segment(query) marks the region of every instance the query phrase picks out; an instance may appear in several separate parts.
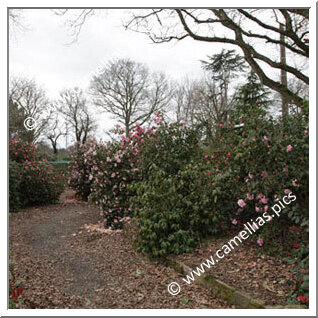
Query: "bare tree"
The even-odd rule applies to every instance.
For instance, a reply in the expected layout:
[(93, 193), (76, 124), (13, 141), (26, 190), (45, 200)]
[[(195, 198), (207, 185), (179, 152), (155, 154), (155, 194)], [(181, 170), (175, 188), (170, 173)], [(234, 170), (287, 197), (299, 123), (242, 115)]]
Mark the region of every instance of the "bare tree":
[(10, 82), (9, 93), (9, 107), (13, 107), (15, 105), (16, 112), (24, 112), (24, 119), (31, 117), (35, 120), (35, 124), (34, 129), (30, 130), (24, 129), (23, 136), (27, 141), (31, 142), (36, 142), (44, 131), (52, 115), (52, 111), (49, 106), (49, 101), (44, 90), (37, 86), (34, 80), (23, 78), (13, 77)]
[(108, 66), (102, 74), (94, 77), (91, 83), (91, 91), (96, 105), (115, 116), (116, 119), (125, 126), (125, 132), (127, 137), (130, 130), (138, 121), (141, 125), (148, 121), (153, 113), (167, 106), (171, 98), (171, 91), (167, 80), (164, 74), (160, 73), (150, 73), (146, 66), (128, 59), (117, 59), (108, 63)]
[(204, 129), (209, 140), (213, 139), (215, 130), (218, 124), (226, 122), (232, 103), (233, 96), (230, 96), (228, 103), (223, 103), (223, 92), (218, 82), (214, 80), (210, 74), (205, 74), (205, 76), (198, 80), (191, 80), (187, 78), (180, 82), (177, 86), (174, 96), (174, 103), (176, 107), (176, 116), (178, 121), (185, 121), (191, 124), (199, 125)]
[(58, 150), (57, 145), (58, 140), (61, 136), (65, 136), (66, 135), (66, 131), (61, 127), (61, 122), (57, 112), (56, 112), (50, 121), (47, 127), (46, 136), (48, 140), (49, 140), (53, 149), (53, 153), (56, 155), (58, 154)]
[(63, 90), (60, 94), (60, 98), (57, 102), (59, 106), (59, 112), (64, 116), (65, 120), (70, 124), (73, 129), (74, 134), (76, 142), (80, 143), (85, 144), (88, 138), (90, 133), (94, 131), (96, 127), (95, 121), (92, 116), (88, 110), (88, 101), (84, 94), (83, 90), (76, 88)]
[[(139, 13), (134, 13), (130, 20), (125, 24), (126, 28), (147, 34), (153, 42), (160, 43), (189, 38), (199, 41), (214, 43), (221, 43), (235, 46), (241, 49), (245, 59), (260, 79), (263, 84), (283, 95), (289, 101), (301, 107), (304, 103), (304, 99), (285, 85), (274, 79), (282, 69), (292, 78), (298, 79), (308, 85), (309, 79), (305, 71), (299, 69), (291, 63), (296, 60), (303, 60), (308, 61), (309, 54), (308, 33), (309, 16), (308, 9), (273, 9), (261, 10), (239, 9), (153, 9), (148, 11), (143, 10)], [(289, 60), (286, 64), (279, 61), (279, 44), (284, 46)], [(284, 24), (284, 29), (279, 29), (279, 24)], [(284, 41), (280, 41), (280, 35), (284, 35)], [(271, 69), (270, 76), (266, 69)]]
[(26, 31), (27, 29), (24, 14), (23, 9), (9, 9), (8, 12), (9, 29), (9, 33), (10, 37), (16, 37), (18, 33), (22, 33)]
[(52, 10), (55, 14), (59, 16), (64, 17), (64, 24), (68, 31), (71, 39), (71, 43), (68, 43), (69, 45), (74, 43), (77, 42), (83, 26), (88, 19), (95, 14), (96, 10), (90, 8), (88, 9), (54, 9)]

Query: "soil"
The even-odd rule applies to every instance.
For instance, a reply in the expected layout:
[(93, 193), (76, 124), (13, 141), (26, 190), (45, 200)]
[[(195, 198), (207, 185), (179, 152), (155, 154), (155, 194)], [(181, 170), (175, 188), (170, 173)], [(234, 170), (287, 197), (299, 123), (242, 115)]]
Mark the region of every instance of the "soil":
[(232, 308), (226, 302), (211, 295), (201, 286), (194, 284), (184, 287), (178, 295), (174, 296), (169, 294), (166, 286), (173, 281), (181, 282), (183, 276), (171, 269), (159, 264), (151, 262), (136, 252), (132, 246), (130, 240), (121, 233), (114, 233), (110, 234), (86, 231), (84, 225), (90, 223), (96, 223), (101, 219), (97, 209), (83, 202), (76, 201), (70, 192), (63, 195), (61, 204), (26, 209), (10, 215), (9, 227), (10, 243), (10, 259), (12, 263), (14, 277), (23, 285), (23, 294), (19, 297), (16, 307), (21, 308), (171, 308)]

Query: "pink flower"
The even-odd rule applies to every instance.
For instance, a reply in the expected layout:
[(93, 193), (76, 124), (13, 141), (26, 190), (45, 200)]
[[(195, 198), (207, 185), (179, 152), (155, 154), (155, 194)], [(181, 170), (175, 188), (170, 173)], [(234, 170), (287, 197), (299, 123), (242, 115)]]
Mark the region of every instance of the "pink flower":
[(219, 125), (220, 128), (223, 128), (223, 124), (221, 122)]
[(292, 183), (293, 187), (299, 187), (298, 182), (297, 184), (297, 179), (294, 179)]
[(265, 205), (264, 210), (266, 213), (269, 209), (269, 206), (267, 205)]
[(257, 244), (260, 246), (264, 245), (263, 244), (263, 240), (264, 239), (260, 238), (257, 240)]
[(262, 171), (261, 176), (263, 178), (264, 178), (268, 177), (268, 173), (266, 171)]
[(228, 121), (228, 125), (231, 126), (232, 125), (231, 121)]
[(267, 136), (264, 136), (263, 139), (263, 141), (268, 141), (269, 140)]
[(307, 135), (308, 134), (308, 130), (306, 130), (303, 132)]
[(254, 177), (255, 176), (251, 173), (248, 174), (248, 175), (250, 179), (253, 179)]
[(286, 194), (288, 194), (292, 192), (290, 189), (285, 189), (284, 192)]
[(183, 122), (183, 126), (186, 126), (188, 124), (185, 122)]
[(288, 145), (286, 148), (287, 153), (288, 152), (291, 152), (293, 148), (291, 145)]
[(263, 198), (265, 196), (261, 193), (260, 192), (257, 196), (258, 201), (259, 200)]
[(36, 166), (36, 170), (40, 170), (39, 166)]
[(232, 222), (232, 224), (236, 225), (238, 223), (236, 219), (233, 219)]
[(254, 200), (254, 195), (252, 194), (247, 194), (246, 196), (248, 200)]
[(208, 157), (208, 155), (205, 155), (204, 158), (207, 159)]
[(25, 170), (28, 170), (29, 169), (28, 166), (25, 166)]
[(129, 136), (128, 138), (127, 136), (125, 139), (126, 142), (129, 142), (130, 140)]
[(260, 208), (256, 206), (255, 209), (256, 212), (260, 212)]
[(267, 204), (269, 200), (269, 199), (265, 197), (263, 197), (260, 201), (262, 202), (260, 203)]
[(228, 157), (230, 158), (232, 154), (231, 152), (228, 152)]
[(237, 202), (238, 205), (242, 208), (244, 208), (246, 205), (247, 204), (243, 201), (245, 200), (239, 199)]

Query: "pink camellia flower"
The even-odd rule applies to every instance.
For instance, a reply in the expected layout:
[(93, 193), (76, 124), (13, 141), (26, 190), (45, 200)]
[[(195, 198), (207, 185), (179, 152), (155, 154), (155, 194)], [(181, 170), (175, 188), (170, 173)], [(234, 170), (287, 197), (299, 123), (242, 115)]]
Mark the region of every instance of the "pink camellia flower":
[(216, 156), (212, 154), (211, 156), (211, 160), (212, 159), (216, 158)]
[(285, 189), (284, 192), (286, 194), (288, 194), (292, 192), (290, 189)]
[(232, 154), (231, 152), (228, 152), (228, 157), (230, 158)]
[(28, 170), (29, 169), (28, 166), (25, 166), (25, 170)]
[(307, 135), (308, 134), (308, 130), (306, 130), (303, 132)]
[(286, 148), (286, 152), (291, 152), (293, 148), (291, 145), (288, 145)]
[(267, 205), (264, 206), (264, 210), (266, 213), (269, 209), (269, 206)]
[(294, 186), (292, 187), (299, 187), (298, 182), (297, 184), (297, 179), (293, 179), (292, 185)]
[(264, 245), (263, 244), (263, 240), (264, 239), (260, 238), (257, 240), (257, 244), (260, 246)]
[(204, 158), (207, 159), (208, 157), (208, 155), (204, 155)]
[(231, 126), (232, 125), (231, 121), (228, 121), (228, 125)]
[(270, 222), (273, 218), (270, 214), (268, 217), (268, 222)]
[(223, 128), (223, 124), (221, 122), (219, 125), (220, 128)]
[(256, 212), (260, 212), (260, 208), (256, 206), (255, 209)]
[(186, 126), (188, 124), (185, 122), (183, 122), (183, 126)]
[(269, 199), (265, 197), (263, 197), (260, 201), (262, 202), (260, 203), (267, 204), (269, 200)]
[(127, 136), (125, 139), (126, 142), (129, 142), (130, 140), (129, 136), (128, 138)]
[(268, 141), (269, 140), (267, 136), (264, 136), (263, 139), (263, 141)]
[(244, 208), (246, 205), (247, 204), (243, 201), (245, 200), (239, 199), (237, 202), (238, 205), (242, 208)]
[(265, 196), (261, 193), (259, 193), (256, 198), (259, 200), (263, 198)]
[(36, 166), (36, 170), (40, 170), (40, 167), (38, 166)]
[(268, 177), (268, 173), (266, 171), (262, 171), (261, 176), (263, 178), (264, 178)]
[(254, 178), (254, 175), (251, 173), (249, 173), (248, 176), (251, 180), (252, 179)]
[(247, 199), (250, 200), (254, 200), (254, 195), (252, 194), (248, 194), (250, 193), (246, 194)]
[(232, 222), (232, 224), (236, 225), (238, 223), (236, 219), (233, 219)]

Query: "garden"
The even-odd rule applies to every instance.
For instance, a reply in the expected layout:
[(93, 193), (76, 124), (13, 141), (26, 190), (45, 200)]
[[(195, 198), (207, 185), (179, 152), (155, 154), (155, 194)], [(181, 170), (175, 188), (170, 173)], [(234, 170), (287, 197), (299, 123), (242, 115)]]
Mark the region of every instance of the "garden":
[[(104, 233), (128, 233), (132, 245), (140, 255), (161, 263), (168, 257), (175, 255), (198, 265), (215, 244), (238, 232), (251, 219), (257, 220), (285, 195), (292, 193), (297, 197), (296, 201), (285, 208), (279, 218), (270, 219), (270, 224), (265, 225), (236, 252), (228, 256), (237, 260), (221, 264), (230, 270), (246, 266), (246, 284), (251, 278), (247, 275), (250, 264), (257, 268), (255, 275), (260, 275), (266, 266), (273, 266), (273, 282), (283, 274), (277, 268), (285, 268), (281, 294), (277, 301), (277, 292), (269, 287), (263, 288), (268, 305), (297, 304), (304, 307), (308, 306), (308, 219), (308, 143), (309, 137), (307, 115), (294, 115), (278, 120), (267, 118), (261, 112), (219, 124), (216, 131), (218, 142), (208, 146), (201, 127), (191, 127), (186, 122), (180, 123), (167, 122), (162, 113), (155, 113), (152, 126), (146, 129), (138, 125), (126, 136), (118, 124), (113, 131), (115, 141), (101, 144), (92, 138), (85, 144), (76, 146), (72, 155), (69, 176), (56, 173), (46, 161), (38, 156), (34, 145), (17, 140), (10, 140), (10, 211), (23, 207), (56, 203), (63, 190), (68, 187), (74, 189), (77, 199), (98, 207), (101, 217), (100, 222), (85, 226), (89, 230)], [(12, 288), (12, 300), (16, 299), (18, 289)], [(245, 290), (254, 291), (248, 284)]]
[[(22, 65), (19, 45), (12, 49), (12, 66), (34, 70), (35, 79), (10, 74), (8, 103), (9, 127), (8, 150), (9, 269), (8, 308), (14, 309), (305, 309), (310, 310), (309, 279), (309, 95), (308, 91), (309, 9), (139, 9), (119, 10), (85, 9), (10, 9), (8, 17), (12, 34), (28, 20), (35, 26), (22, 36), (23, 59), (35, 54), (29, 43), (38, 45), (41, 58), (28, 60)], [(63, 21), (73, 41), (62, 49), (59, 40), (66, 38), (63, 30), (55, 21)], [(54, 57), (56, 70), (47, 69), (50, 63), (43, 63), (42, 56)], [(162, 52), (142, 39), (145, 33), (153, 43), (162, 44)], [(57, 38), (47, 39), (46, 29), (48, 25)], [(110, 56), (100, 56), (106, 42)], [(176, 40), (179, 46), (168, 44)], [(74, 45), (83, 36), (84, 41)]]

